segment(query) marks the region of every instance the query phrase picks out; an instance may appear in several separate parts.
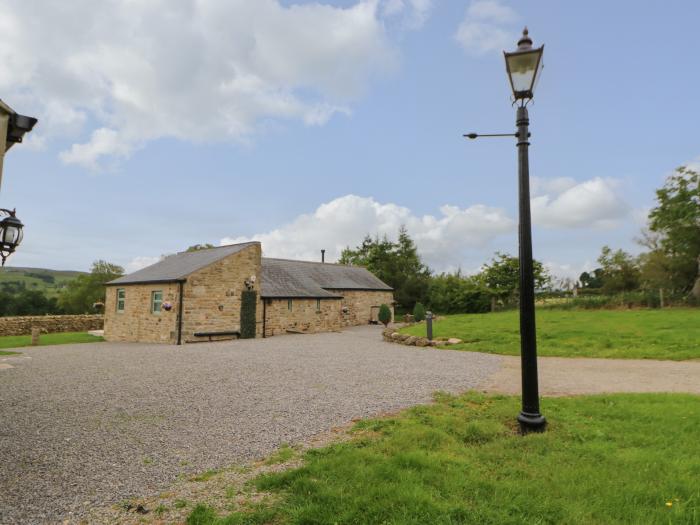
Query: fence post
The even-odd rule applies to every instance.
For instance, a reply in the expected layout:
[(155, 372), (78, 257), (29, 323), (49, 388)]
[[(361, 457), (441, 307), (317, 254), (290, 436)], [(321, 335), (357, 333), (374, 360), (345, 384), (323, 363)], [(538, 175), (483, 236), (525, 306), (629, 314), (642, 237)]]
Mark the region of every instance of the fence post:
[(31, 346), (35, 346), (39, 345), (40, 334), (41, 330), (40, 327), (33, 326), (31, 330)]

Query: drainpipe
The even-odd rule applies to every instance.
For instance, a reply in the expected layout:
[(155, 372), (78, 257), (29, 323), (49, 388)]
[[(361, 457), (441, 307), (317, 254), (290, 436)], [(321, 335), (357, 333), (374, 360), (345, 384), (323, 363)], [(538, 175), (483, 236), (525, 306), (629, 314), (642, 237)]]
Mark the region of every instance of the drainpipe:
[(262, 300), (263, 304), (263, 316), (262, 333), (262, 337), (266, 339), (266, 311), (267, 299), (263, 298)]
[(184, 283), (185, 281), (179, 281), (179, 296), (178, 319), (178, 326), (177, 341), (177, 345), (182, 345), (182, 331), (184, 311), (183, 308)]
[(324, 263), (325, 263), (325, 249), (322, 249), (321, 252), (321, 262)]

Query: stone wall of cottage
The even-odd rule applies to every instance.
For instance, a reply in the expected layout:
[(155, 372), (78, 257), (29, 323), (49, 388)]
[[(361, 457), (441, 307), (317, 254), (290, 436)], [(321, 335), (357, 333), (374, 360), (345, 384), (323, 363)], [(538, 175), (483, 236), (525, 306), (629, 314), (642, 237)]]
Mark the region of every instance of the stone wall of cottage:
[(101, 314), (99, 315), (57, 315), (35, 316), (22, 316), (0, 317), (0, 336), (9, 336), (26, 335), (31, 334), (32, 327), (38, 327), (45, 333), (72, 332), (85, 332), (91, 330), (99, 330), (103, 328), (104, 318)]
[(341, 322), (342, 326), (354, 326), (367, 324), (371, 321), (372, 307), (378, 308), (382, 304), (387, 304), (390, 308), (392, 312), (392, 319), (394, 314), (393, 301), (393, 292), (389, 291), (367, 291), (345, 290), (328, 290), (343, 296), (341, 310)]
[(265, 337), (287, 333), (288, 331), (309, 333), (335, 331), (341, 328), (340, 318), (341, 310), (340, 299), (266, 299), (264, 310), (266, 319), (265, 326)]
[(386, 304), (390, 306), (393, 315), (393, 292), (374, 291), (332, 290), (334, 294), (343, 295), (343, 299), (320, 299), (320, 308), (318, 308), (317, 299), (291, 299), (291, 311), (288, 299), (268, 299), (265, 308), (266, 321), (265, 326), (265, 337), (291, 332), (300, 332), (309, 333), (339, 330), (343, 327), (370, 324), (373, 306), (377, 308), (382, 304)]
[[(258, 294), (258, 302), (256, 310), (258, 336), (262, 335), (262, 304), (260, 298), (261, 244), (254, 244), (236, 253), (218, 261), (188, 276), (184, 288), (184, 317), (182, 338), (184, 342), (209, 341), (209, 337), (195, 337), (193, 333), (204, 332), (224, 332), (240, 330), (241, 296), (242, 292), (247, 289), (245, 281), (252, 276), (256, 278), (253, 288)], [(215, 337), (212, 340), (231, 338), (231, 336)]]
[[(104, 331), (106, 341), (169, 343), (173, 344), (177, 342), (178, 289), (178, 283), (153, 283), (137, 285), (108, 286), (106, 292)], [(173, 306), (170, 311), (152, 312), (152, 295), (153, 291), (163, 291), (163, 302), (169, 302)], [(125, 293), (124, 312), (117, 312), (117, 305), (116, 298), (118, 289), (124, 289)]]

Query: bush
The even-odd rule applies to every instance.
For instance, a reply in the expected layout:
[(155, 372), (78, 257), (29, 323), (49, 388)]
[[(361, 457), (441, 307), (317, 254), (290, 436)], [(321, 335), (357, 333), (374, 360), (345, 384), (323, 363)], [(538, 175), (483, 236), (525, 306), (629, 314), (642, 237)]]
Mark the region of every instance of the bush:
[(413, 311), (413, 315), (416, 322), (424, 321), (426, 313), (425, 308), (422, 304), (422, 303), (419, 302), (415, 304)]
[[(542, 305), (541, 308), (566, 310), (579, 309), (608, 309), (641, 308), (660, 308), (660, 298), (658, 290), (639, 290), (612, 295), (600, 295), (580, 296), (571, 298), (565, 301)], [(676, 293), (667, 293), (664, 298), (666, 306), (694, 306), (691, 298), (685, 295)]]
[(240, 330), (242, 339), (251, 338), (255, 338), (256, 332), (256, 314), (257, 292), (250, 290), (246, 290), (242, 292), (241, 303), (241, 307)]
[(382, 304), (379, 309), (378, 316), (378, 320), (383, 324), (384, 324), (386, 327), (391, 320), (391, 311), (388, 305)]

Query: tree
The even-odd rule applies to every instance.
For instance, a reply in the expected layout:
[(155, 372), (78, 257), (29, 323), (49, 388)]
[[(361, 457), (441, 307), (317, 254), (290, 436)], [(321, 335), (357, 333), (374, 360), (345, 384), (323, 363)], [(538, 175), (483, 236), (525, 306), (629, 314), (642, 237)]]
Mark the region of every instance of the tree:
[[(493, 295), (505, 303), (512, 303), (517, 302), (519, 291), (519, 258), (498, 252), (492, 260), (490, 264), (486, 264), (481, 268), (480, 279)], [(533, 265), (534, 283), (535, 289), (541, 289), (546, 287), (551, 279), (543, 264), (539, 261), (533, 260)]]
[(390, 307), (386, 304), (381, 304), (379, 309), (378, 316), (378, 320), (386, 327), (390, 322), (392, 317)]
[(426, 312), (425, 308), (422, 303), (418, 302), (417, 302), (414, 307), (413, 312), (414, 319), (417, 323), (424, 320), (426, 316)]
[(597, 289), (603, 287), (603, 271), (600, 267), (590, 272), (584, 272), (580, 275), (579, 280), (582, 288), (591, 289)]
[(48, 298), (43, 292), (35, 290), (27, 290), (22, 288), (17, 291), (0, 291), (0, 316), (36, 315), (57, 314), (63, 313), (55, 297)]
[(59, 300), (59, 304), (67, 313), (80, 314), (93, 312), (93, 304), (100, 302), (104, 303), (105, 299), (105, 284), (110, 281), (116, 279), (124, 274), (124, 269), (118, 265), (112, 264), (103, 260), (99, 260), (94, 262), (90, 273), (80, 275), (68, 283), (65, 289), (61, 294)]
[(196, 244), (191, 246), (186, 249), (186, 252), (191, 252), (208, 249), (212, 248), (216, 247), (215, 246), (209, 243), (204, 243), (206, 244)]
[(244, 290), (241, 295), (240, 337), (243, 339), (255, 338), (256, 334), (256, 314), (257, 292), (253, 290)]
[(454, 273), (443, 273), (431, 277), (428, 295), (431, 311), (445, 314), (464, 313), (484, 313), (490, 311), (491, 295), (487, 288), (480, 283), (478, 278), (473, 276), (469, 277), (464, 277), (459, 270)]
[(656, 191), (657, 206), (649, 212), (649, 229), (660, 236), (660, 248), (673, 263), (680, 279), (684, 281), (684, 291), (692, 291), (693, 295), (700, 298), (700, 173), (685, 167), (679, 167), (675, 173), (667, 178), (663, 187)]
[(635, 258), (622, 250), (613, 251), (609, 246), (604, 246), (598, 259), (598, 263), (601, 265), (603, 281), (602, 291), (607, 294), (624, 292), (638, 289), (640, 286), (640, 272), (638, 264)]
[(383, 238), (366, 236), (361, 245), (354, 249), (348, 247), (342, 251), (339, 262), (343, 264), (348, 264), (365, 267), (394, 289), (394, 296), (397, 303), (406, 310), (411, 310), (417, 301), (426, 301), (430, 276), (430, 270), (423, 264), (413, 241), (408, 234), (406, 228), (402, 226), (399, 231), (397, 242), (392, 242), (385, 235)]

